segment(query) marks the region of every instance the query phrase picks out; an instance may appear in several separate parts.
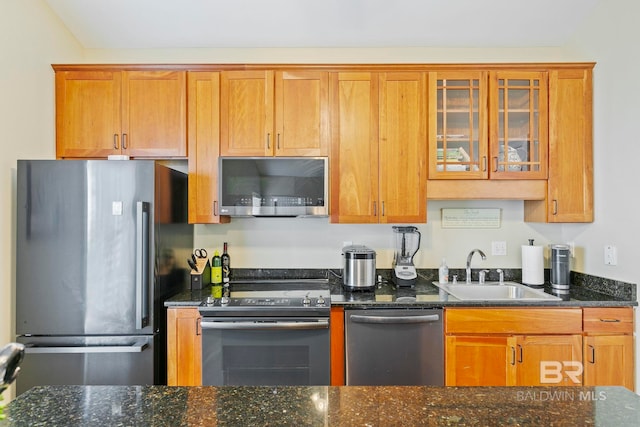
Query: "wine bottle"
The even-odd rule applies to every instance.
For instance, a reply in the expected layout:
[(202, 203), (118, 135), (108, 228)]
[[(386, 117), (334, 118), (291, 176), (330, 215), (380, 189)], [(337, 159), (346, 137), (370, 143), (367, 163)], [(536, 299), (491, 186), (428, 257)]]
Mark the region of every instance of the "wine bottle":
[(222, 272), (222, 279), (223, 285), (228, 286), (230, 279), (230, 256), (228, 253), (228, 247), (227, 242), (224, 242), (223, 247), (223, 252), (221, 256)]
[(212, 259), (212, 263), (211, 278), (213, 285), (218, 285), (222, 283), (222, 273), (221, 258), (218, 251), (216, 250)]

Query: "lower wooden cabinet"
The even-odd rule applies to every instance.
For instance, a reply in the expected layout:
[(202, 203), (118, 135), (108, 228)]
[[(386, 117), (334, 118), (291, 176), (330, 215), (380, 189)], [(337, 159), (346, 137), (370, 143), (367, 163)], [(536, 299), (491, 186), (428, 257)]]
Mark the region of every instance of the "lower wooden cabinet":
[(584, 385), (589, 386), (599, 385), (604, 386), (611, 386), (620, 385), (634, 391), (634, 364), (633, 309), (629, 307), (622, 308), (587, 308), (583, 309), (584, 323)]
[(345, 385), (346, 378), (345, 373), (345, 324), (344, 307), (340, 306), (331, 307), (330, 322), (330, 355), (331, 385), (336, 386)]
[(171, 386), (198, 386), (202, 384), (201, 353), (202, 346), (201, 335), (200, 315), (197, 307), (168, 307), (167, 312), (167, 384)]

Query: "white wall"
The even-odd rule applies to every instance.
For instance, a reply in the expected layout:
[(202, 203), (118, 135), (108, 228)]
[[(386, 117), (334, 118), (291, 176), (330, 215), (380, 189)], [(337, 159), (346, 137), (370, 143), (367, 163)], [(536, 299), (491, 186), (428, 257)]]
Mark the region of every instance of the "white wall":
[[(81, 62), (83, 57), (81, 47), (45, 4), (39, 0), (21, 1), (0, 1), (0, 123), (2, 154), (0, 158), (0, 274), (0, 346), (14, 340), (15, 258), (15, 216), (16, 160), (22, 158), (55, 158), (54, 91), (53, 71), (50, 64), (54, 62)], [(33, 266), (37, 269), (37, 259)], [(42, 278), (46, 281), (46, 271)]]

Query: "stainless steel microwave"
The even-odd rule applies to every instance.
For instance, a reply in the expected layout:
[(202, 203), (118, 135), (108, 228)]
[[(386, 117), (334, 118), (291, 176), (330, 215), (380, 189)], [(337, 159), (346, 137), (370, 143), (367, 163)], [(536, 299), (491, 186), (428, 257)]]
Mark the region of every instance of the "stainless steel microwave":
[(328, 217), (328, 158), (324, 157), (219, 157), (219, 186), (220, 214), (232, 216), (281, 217)]

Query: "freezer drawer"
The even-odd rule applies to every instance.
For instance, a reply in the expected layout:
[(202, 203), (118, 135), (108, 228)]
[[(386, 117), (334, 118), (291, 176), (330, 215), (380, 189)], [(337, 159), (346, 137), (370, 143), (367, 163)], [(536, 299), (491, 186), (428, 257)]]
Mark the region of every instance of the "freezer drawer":
[(345, 329), (346, 341), (346, 385), (425, 385), (440, 386), (444, 385), (444, 356), (443, 313), (442, 309), (413, 309), (407, 310), (385, 309), (375, 310), (349, 310), (345, 311), (346, 323)]
[(154, 336), (118, 336), (116, 337), (19, 337), (17, 341), (25, 345), (25, 355), (16, 384), (18, 395), (37, 385), (149, 385), (154, 383)]

